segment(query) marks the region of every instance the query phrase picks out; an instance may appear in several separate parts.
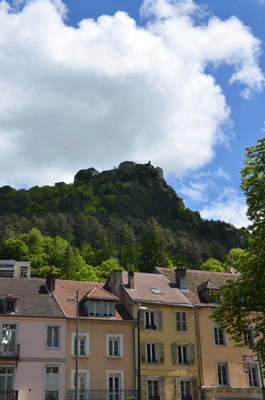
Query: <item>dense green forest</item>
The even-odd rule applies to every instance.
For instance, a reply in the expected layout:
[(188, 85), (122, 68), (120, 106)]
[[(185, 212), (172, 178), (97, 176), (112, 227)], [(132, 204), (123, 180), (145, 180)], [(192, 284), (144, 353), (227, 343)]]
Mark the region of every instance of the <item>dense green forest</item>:
[[(48, 186), (17, 190), (7, 186), (0, 188), (0, 220), (1, 258), (11, 257), (12, 252), (8, 251), (5, 243), (11, 239), (21, 240), (28, 246), (26, 237), (35, 227), (44, 241), (55, 240), (64, 240), (68, 247), (68, 252), (82, 257), (87, 265), (99, 268), (109, 260), (118, 260), (120, 266), (126, 269), (144, 270), (144, 263), (149, 253), (143, 253), (148, 233), (156, 230), (161, 242), (167, 265), (173, 265), (180, 261), (193, 268), (198, 268), (210, 258), (216, 259), (223, 263), (232, 248), (248, 248), (248, 234), (246, 229), (237, 229), (230, 224), (221, 221), (203, 220), (198, 212), (187, 209), (182, 200), (151, 165), (136, 165), (130, 168), (106, 171), (94, 176), (90, 170), (80, 171), (76, 174), (73, 184), (52, 187)], [(58, 265), (51, 260), (41, 261), (32, 263), (37, 270), (46, 265)], [(67, 260), (67, 251), (64, 255)]]

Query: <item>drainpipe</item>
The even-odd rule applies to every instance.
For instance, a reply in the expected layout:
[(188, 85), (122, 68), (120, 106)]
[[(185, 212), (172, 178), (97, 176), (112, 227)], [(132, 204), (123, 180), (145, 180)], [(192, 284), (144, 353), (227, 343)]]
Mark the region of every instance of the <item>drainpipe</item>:
[(199, 384), (201, 391), (201, 399), (204, 400), (204, 392), (202, 384), (202, 377), (201, 362), (200, 343), (199, 323), (196, 306), (194, 307), (195, 315), (196, 333), (197, 350), (198, 356), (199, 375)]

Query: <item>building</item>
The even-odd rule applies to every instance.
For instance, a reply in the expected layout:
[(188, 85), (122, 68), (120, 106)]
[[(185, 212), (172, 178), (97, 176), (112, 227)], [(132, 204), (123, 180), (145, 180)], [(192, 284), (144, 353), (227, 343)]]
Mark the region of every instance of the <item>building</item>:
[(102, 399), (111, 400), (126, 399), (131, 396), (136, 395), (134, 345), (134, 330), (136, 323), (133, 318), (116, 296), (105, 290), (105, 285), (101, 283), (81, 282), (60, 280), (56, 280), (54, 295), (66, 318), (67, 324), (66, 353), (66, 385), (67, 399), (74, 399), (75, 389), (76, 359), (76, 302), (68, 300), (75, 298), (78, 290), (79, 304), (79, 363), (78, 384), (80, 400), (93, 399)]
[(0, 278), (0, 315), (1, 331), (0, 358), (0, 400), (36, 400), (51, 399), (56, 400), (65, 399), (65, 367), (66, 353), (65, 349), (66, 335), (66, 324), (64, 316), (53, 295), (48, 289), (50, 285), (50, 280), (33, 278), (23, 279), (6, 278)]
[(172, 284), (176, 285), (179, 289), (194, 306), (196, 314), (197, 324), (197, 335), (199, 339), (200, 347), (200, 388), (202, 399), (229, 400), (240, 400), (245, 399), (252, 400), (262, 398), (261, 391), (261, 378), (257, 363), (251, 364), (249, 373), (244, 373), (242, 363), (242, 356), (246, 354), (253, 354), (247, 345), (255, 340), (254, 327), (250, 325), (247, 333), (246, 331), (246, 346), (242, 348), (236, 347), (235, 343), (225, 331), (224, 331), (209, 318), (212, 312), (216, 307), (216, 301), (218, 298), (218, 289), (229, 279), (237, 279), (239, 275), (236, 270), (232, 269), (225, 273), (180, 269), (175, 270), (164, 268), (156, 268), (155, 272), (159, 274), (163, 274)]
[(30, 278), (31, 264), (29, 261), (25, 261), (5, 260), (0, 260), (0, 277), (17, 277)]
[[(140, 313), (140, 340), (141, 390), (141, 400), (153, 399), (168, 400), (175, 399), (179, 400), (184, 399), (198, 400), (199, 371), (198, 362), (198, 353), (196, 337), (196, 321), (192, 303), (184, 294), (163, 275), (150, 274), (137, 272), (136, 273), (117, 270), (113, 270), (109, 275), (107, 283), (112, 293), (121, 299), (136, 319), (139, 305), (144, 309)], [(138, 359), (138, 353), (135, 358)]]

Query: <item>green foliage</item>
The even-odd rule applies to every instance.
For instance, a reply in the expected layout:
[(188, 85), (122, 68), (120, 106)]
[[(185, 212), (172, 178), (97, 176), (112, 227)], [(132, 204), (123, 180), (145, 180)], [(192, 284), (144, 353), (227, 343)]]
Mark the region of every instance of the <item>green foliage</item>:
[(201, 266), (201, 270), (205, 271), (218, 272), (225, 272), (225, 268), (223, 267), (221, 262), (215, 259), (211, 258), (206, 261), (208, 262), (203, 263)]
[(11, 238), (6, 240), (5, 245), (5, 246), (7, 253), (9, 259), (17, 260), (21, 260), (22, 261), (27, 260), (29, 253), (29, 249), (27, 245), (21, 240), (17, 238)]
[(140, 243), (141, 249), (140, 251), (139, 264), (141, 268), (141, 271), (148, 272), (153, 272), (155, 266), (162, 267), (168, 267), (170, 263), (169, 262), (168, 254), (166, 250), (167, 248), (167, 243), (161, 227), (153, 217), (147, 223), (144, 228), (143, 234)]
[(118, 269), (122, 269), (120, 265), (118, 260), (115, 258), (111, 257), (110, 259), (102, 262), (101, 266), (97, 267), (95, 270), (96, 273), (100, 281), (105, 281), (109, 274), (111, 270)]
[(264, 337), (265, 325), (265, 250), (264, 246), (265, 230), (265, 138), (259, 140), (257, 145), (247, 149), (244, 168), (241, 171), (241, 187), (245, 193), (248, 207), (247, 214), (251, 224), (249, 228), (251, 232), (250, 239), (250, 248), (240, 258), (240, 267), (241, 275), (237, 281), (229, 281), (220, 289), (221, 301), (218, 309), (214, 311), (213, 316), (214, 320), (226, 329), (239, 346), (244, 346), (244, 340), (243, 336), (247, 329), (248, 325), (254, 324), (255, 328), (256, 343), (254, 347), (259, 348), (263, 364), (265, 366), (265, 341)]

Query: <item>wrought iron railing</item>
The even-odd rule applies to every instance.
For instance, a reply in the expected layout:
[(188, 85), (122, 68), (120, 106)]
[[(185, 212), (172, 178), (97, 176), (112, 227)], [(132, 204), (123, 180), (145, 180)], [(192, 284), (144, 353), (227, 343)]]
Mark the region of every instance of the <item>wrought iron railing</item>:
[(0, 347), (0, 358), (6, 358), (19, 359), (20, 345), (18, 344), (1, 344)]
[(13, 390), (9, 391), (0, 391), (0, 400), (18, 400), (18, 391), (16, 390)]
[(59, 392), (57, 391), (45, 391), (45, 400), (58, 400), (59, 398)]
[(70, 390), (68, 399), (70, 400), (128, 400), (126, 399), (134, 400), (138, 400), (138, 393), (137, 389), (131, 389), (115, 390), (93, 389), (89, 389), (87, 390), (79, 390), (78, 393), (78, 398), (76, 399), (76, 395), (75, 390)]

